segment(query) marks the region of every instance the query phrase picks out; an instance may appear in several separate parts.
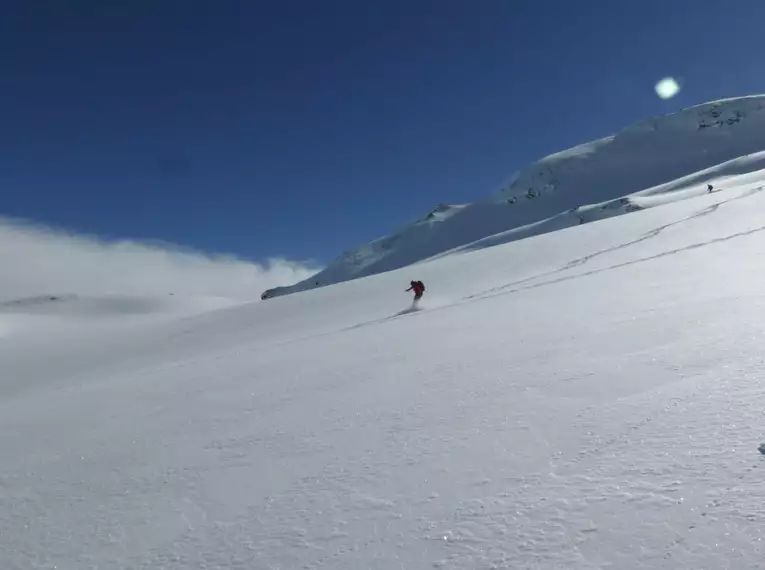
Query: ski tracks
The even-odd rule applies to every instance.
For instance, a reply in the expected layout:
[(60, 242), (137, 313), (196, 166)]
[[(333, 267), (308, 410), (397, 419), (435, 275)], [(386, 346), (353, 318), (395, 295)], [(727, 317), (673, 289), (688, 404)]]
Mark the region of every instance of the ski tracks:
[(652, 260), (709, 245), (752, 234), (764, 230), (765, 226), (698, 243), (638, 259), (616, 264), (590, 271), (548, 280), (530, 285), (526, 284), (571, 270), (581, 266), (600, 256), (622, 250), (654, 238), (668, 229), (711, 214), (717, 211), (723, 205), (752, 196), (763, 190), (765, 186), (759, 186), (736, 196), (709, 206), (692, 215), (658, 227), (636, 239), (613, 247), (594, 252), (571, 261), (562, 267), (496, 287), (465, 297), (464, 300), (476, 300), (493, 297), (497, 295), (509, 294), (575, 279)]

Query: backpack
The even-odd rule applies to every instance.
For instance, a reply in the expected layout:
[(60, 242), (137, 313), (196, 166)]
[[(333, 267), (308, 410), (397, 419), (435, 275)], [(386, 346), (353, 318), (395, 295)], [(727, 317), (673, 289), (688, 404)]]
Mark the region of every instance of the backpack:
[(420, 287), (422, 292), (424, 292), (425, 291), (425, 287), (422, 281), (416, 281), (417, 285)]

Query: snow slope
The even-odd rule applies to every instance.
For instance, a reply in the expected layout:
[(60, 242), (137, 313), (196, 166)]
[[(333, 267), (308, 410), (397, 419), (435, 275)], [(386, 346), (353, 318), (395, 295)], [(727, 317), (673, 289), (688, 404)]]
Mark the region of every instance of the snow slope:
[(752, 179), (721, 191), (624, 216), (422, 263), (416, 270), (429, 287), (421, 311), (407, 311), (409, 271), (399, 270), (269, 301), (94, 332), (76, 319), (45, 337), (14, 336), (0, 344), (0, 568), (7, 569), (390, 569), (713, 569), (762, 567), (765, 527), (765, 458), (756, 450), (763, 440), (765, 281), (765, 181)]
[[(504, 232), (503, 241), (520, 239), (688, 197), (704, 191), (708, 182), (715, 184), (733, 174), (741, 175), (765, 169), (765, 96), (752, 96), (708, 103), (633, 125), (612, 136), (551, 155), (521, 170), (489, 198), (470, 205), (439, 206), (424, 218), (389, 236), (344, 253), (316, 275), (292, 286), (275, 288), (265, 292), (264, 299), (397, 269)], [(645, 194), (663, 196), (662, 200), (631, 200)], [(491, 239), (482, 246), (497, 242)]]

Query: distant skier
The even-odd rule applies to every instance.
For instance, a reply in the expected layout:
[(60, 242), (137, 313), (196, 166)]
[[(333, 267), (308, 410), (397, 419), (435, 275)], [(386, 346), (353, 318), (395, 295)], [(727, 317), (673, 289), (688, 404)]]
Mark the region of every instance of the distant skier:
[(414, 291), (414, 303), (417, 303), (421, 298), (425, 291), (425, 287), (422, 281), (416, 280), (418, 281), (410, 281), (410, 288), (405, 291)]
[(713, 191), (713, 185), (708, 183), (707, 188), (708, 193), (712, 193)]

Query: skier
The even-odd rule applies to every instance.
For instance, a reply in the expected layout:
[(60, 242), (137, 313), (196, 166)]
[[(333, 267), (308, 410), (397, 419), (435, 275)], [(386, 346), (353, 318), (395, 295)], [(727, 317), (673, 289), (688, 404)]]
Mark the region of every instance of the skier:
[(712, 193), (713, 191), (713, 185), (708, 183), (707, 188), (708, 193)]
[(418, 281), (410, 281), (410, 288), (405, 291), (414, 291), (414, 303), (417, 303), (421, 298), (425, 290), (425, 287), (422, 281), (416, 280)]

